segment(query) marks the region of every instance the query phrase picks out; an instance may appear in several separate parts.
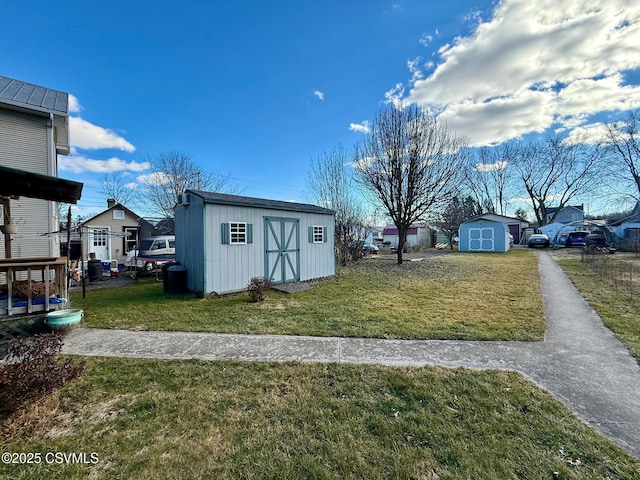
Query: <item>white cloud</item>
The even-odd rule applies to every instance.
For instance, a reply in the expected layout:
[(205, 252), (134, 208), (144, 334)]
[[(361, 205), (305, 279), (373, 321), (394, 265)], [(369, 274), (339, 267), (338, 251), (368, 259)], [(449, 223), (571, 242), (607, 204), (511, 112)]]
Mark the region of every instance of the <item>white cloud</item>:
[(435, 70), (427, 78), (416, 77), (415, 64), (408, 65), (412, 76), (406, 97), (401, 83), (385, 94), (386, 101), (397, 102), (401, 96), (403, 103), (419, 103), (440, 112), (452, 130), (469, 138), (472, 145), (489, 145), (535, 132), (541, 132), (550, 127), (571, 128), (585, 124), (591, 115), (604, 111), (622, 111), (640, 107), (640, 86), (625, 84), (629, 72), (640, 68), (640, 55), (636, 54), (640, 41), (640, 3), (623, 0), (576, 0), (571, 2), (512, 0), (503, 0), (497, 4), (490, 19), (484, 22), (476, 13), (468, 18), (478, 24), (470, 36), (457, 38), (439, 49), (439, 60)]
[(170, 176), (162, 172), (154, 172), (145, 175), (141, 175), (137, 177), (137, 181), (141, 184), (152, 185), (163, 185), (171, 182)]
[(138, 184), (134, 182), (129, 182), (131, 183), (126, 183), (123, 187), (131, 190), (136, 189), (140, 186)]
[(578, 127), (573, 129), (564, 141), (566, 143), (571, 144), (584, 143), (591, 144), (606, 143), (608, 142), (606, 134), (607, 134), (606, 125), (600, 122), (592, 124)]
[(370, 127), (370, 122), (367, 120), (365, 120), (359, 124), (354, 123), (350, 123), (349, 130), (354, 131), (355, 131), (367, 134), (370, 133), (371, 128)]
[(79, 113), (82, 109), (78, 99), (74, 95), (70, 94), (69, 95), (69, 112), (72, 113)]
[(433, 38), (433, 35), (423, 34), (419, 41), (422, 45), (426, 47), (427, 46), (432, 42)]
[(324, 93), (318, 90), (315, 90), (313, 94), (318, 98), (321, 100), (324, 100)]
[(498, 161), (491, 164), (486, 164), (480, 163), (476, 164), (476, 170), (479, 172), (486, 172), (502, 170), (508, 167), (509, 163), (505, 161)]
[(144, 162), (126, 161), (115, 157), (105, 160), (92, 159), (81, 156), (61, 156), (57, 158), (60, 170), (72, 172), (76, 174), (80, 174), (85, 172), (102, 173), (111, 173), (119, 171), (132, 171), (139, 172), (147, 170), (151, 167), (150, 162)]
[(111, 130), (97, 126), (79, 117), (69, 117), (70, 140), (73, 147), (84, 149), (100, 149), (104, 148), (117, 149), (128, 152), (135, 152), (135, 147), (126, 140)]

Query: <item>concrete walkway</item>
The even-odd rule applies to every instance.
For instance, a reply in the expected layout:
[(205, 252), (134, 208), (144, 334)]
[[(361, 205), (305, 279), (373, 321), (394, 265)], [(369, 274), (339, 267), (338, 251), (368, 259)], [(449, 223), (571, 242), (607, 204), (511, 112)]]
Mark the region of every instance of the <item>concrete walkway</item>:
[(81, 355), (171, 359), (196, 359), (214, 360), (335, 362), (400, 366), (435, 366), (511, 370), (520, 372), (563, 402), (584, 421), (640, 459), (640, 366), (581, 296), (547, 252), (539, 252), (539, 266), (547, 327), (545, 342), (422, 341), (321, 337), (267, 336), (145, 331), (137, 332), (120, 330), (76, 329), (66, 338), (63, 353)]

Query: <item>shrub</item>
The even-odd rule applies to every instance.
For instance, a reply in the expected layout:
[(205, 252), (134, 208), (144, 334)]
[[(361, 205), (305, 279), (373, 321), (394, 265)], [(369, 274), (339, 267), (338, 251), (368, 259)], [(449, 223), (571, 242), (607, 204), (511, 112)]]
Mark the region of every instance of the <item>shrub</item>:
[(250, 297), (253, 302), (262, 302), (266, 297), (266, 292), (272, 288), (272, 284), (269, 280), (264, 277), (253, 277), (250, 281), (246, 288), (246, 290)]
[(58, 332), (27, 337), (18, 337), (11, 340), (8, 347), (7, 364), (0, 366), (0, 413), (5, 414), (13, 412), (21, 405), (39, 398), (75, 379), (81, 374), (85, 366), (84, 362), (75, 361), (69, 358), (63, 360), (56, 357), (62, 346), (62, 337)]

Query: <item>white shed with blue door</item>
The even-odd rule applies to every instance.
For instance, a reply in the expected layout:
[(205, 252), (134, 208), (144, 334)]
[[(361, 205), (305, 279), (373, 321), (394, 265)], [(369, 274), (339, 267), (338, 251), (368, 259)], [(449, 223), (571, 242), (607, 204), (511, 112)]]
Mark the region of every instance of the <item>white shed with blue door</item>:
[(501, 221), (477, 217), (460, 225), (459, 230), (459, 251), (466, 252), (507, 252), (510, 248), (510, 237), (508, 225)]
[(297, 282), (335, 275), (334, 224), (334, 211), (312, 205), (192, 190), (181, 195), (175, 210), (176, 261), (187, 268), (187, 289), (201, 296), (210, 293), (222, 294), (243, 291), (252, 277), (267, 277), (274, 283)]

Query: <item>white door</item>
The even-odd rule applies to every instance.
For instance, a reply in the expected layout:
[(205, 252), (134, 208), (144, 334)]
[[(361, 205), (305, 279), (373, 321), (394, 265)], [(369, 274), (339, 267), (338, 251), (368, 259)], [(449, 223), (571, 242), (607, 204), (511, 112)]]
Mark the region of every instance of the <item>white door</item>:
[(96, 259), (105, 260), (110, 260), (110, 231), (109, 227), (91, 227), (89, 231), (88, 241), (89, 245), (89, 254), (95, 253)]
[(485, 251), (494, 252), (494, 228), (469, 228), (469, 251)]

